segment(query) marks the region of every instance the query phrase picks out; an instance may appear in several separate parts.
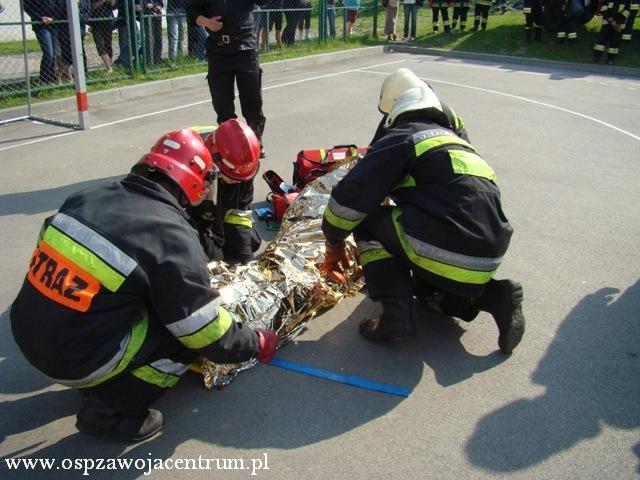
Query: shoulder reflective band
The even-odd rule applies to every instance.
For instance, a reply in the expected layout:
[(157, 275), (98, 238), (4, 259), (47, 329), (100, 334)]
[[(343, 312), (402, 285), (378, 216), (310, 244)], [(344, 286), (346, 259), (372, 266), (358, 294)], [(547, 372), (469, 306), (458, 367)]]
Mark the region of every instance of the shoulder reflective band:
[(414, 134), (414, 144), (416, 157), (422, 155), (436, 148), (448, 145), (460, 145), (468, 148), (475, 152), (475, 150), (473, 146), (461, 138), (451, 134), (451, 133), (444, 130), (436, 130), (437, 135), (429, 135), (434, 131), (427, 131)]
[(496, 178), (495, 172), (493, 170), (482, 157), (474, 153), (461, 150), (450, 150), (448, 151), (451, 161), (452, 169), (455, 174), (478, 176), (495, 182)]
[(248, 228), (252, 228), (252, 211), (238, 210), (233, 209), (228, 211), (224, 219), (224, 223), (242, 226)]
[(43, 237), (46, 242), (68, 258), (93, 275), (107, 288), (112, 291), (116, 291), (124, 281), (127, 276), (137, 267), (137, 262), (104, 237), (75, 219), (63, 213), (58, 213), (53, 217), (52, 224), (56, 229), (48, 227)]
[(193, 349), (203, 348), (213, 343), (222, 337), (228, 330), (231, 326), (233, 320), (230, 315), (224, 308), (220, 306), (220, 300), (216, 299), (205, 305), (184, 319), (166, 326), (172, 334), (187, 347)]
[(404, 397), (408, 397), (412, 391), (409, 388), (395, 385), (376, 382), (352, 375), (348, 375), (332, 372), (291, 361), (278, 358), (274, 358), (268, 363), (270, 365), (327, 380), (366, 389)]
[(324, 211), (324, 217), (332, 225), (342, 230), (351, 231), (366, 217), (366, 214), (342, 205), (331, 195), (327, 206)]
[[(471, 257), (454, 253), (423, 243), (424, 249), (429, 249), (429, 253), (433, 256), (438, 256), (438, 260), (418, 254), (412, 245), (409, 241), (400, 224), (397, 220), (401, 213), (401, 209), (395, 208), (392, 214), (392, 217), (398, 238), (402, 245), (403, 249), (411, 261), (420, 267), (439, 276), (463, 283), (476, 284), (485, 284), (493, 277), (502, 258), (494, 259), (490, 259)], [(468, 267), (483, 268), (487, 268), (487, 270), (472, 270)], [(452, 264), (454, 262), (464, 266), (457, 266)], [(428, 253), (425, 251), (419, 251), (423, 254)], [(445, 260), (450, 263), (444, 263)]]

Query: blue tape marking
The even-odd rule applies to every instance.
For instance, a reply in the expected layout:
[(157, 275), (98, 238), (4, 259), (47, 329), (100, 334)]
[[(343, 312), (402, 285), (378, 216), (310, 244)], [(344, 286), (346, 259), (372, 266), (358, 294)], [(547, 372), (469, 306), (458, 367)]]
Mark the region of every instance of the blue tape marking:
[(279, 358), (273, 358), (269, 364), (275, 366), (320, 378), (357, 387), (404, 397), (408, 397), (411, 392), (410, 388), (371, 381), (354, 375), (346, 375), (333, 372)]

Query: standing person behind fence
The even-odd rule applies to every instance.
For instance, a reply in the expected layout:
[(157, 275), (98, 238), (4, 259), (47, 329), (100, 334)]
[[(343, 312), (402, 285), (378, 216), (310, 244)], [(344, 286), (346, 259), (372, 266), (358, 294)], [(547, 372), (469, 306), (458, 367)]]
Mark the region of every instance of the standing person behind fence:
[(403, 6), (404, 17), (403, 34), (403, 41), (412, 40), (416, 40), (417, 16), (417, 5), (416, 0), (402, 0)]
[(475, 0), (474, 19), (474, 25), (472, 30), (477, 32), (480, 27), (484, 32), (487, 27), (489, 10), (492, 4), (492, 0)]
[(116, 21), (118, 36), (119, 55), (114, 64), (119, 65), (130, 72), (132, 65), (132, 60), (131, 55), (135, 55), (138, 48), (137, 39), (137, 35), (138, 29), (136, 19), (136, 13), (142, 12), (142, 0), (134, 0), (134, 12), (129, 11), (127, 20), (127, 10), (125, 3), (129, 4), (128, 0), (116, 0), (116, 6), (118, 13)]
[(98, 53), (102, 60), (105, 67), (105, 71), (108, 75), (112, 73), (113, 54), (112, 34), (115, 24), (114, 10), (116, 5), (116, 0), (91, 0), (91, 3), (88, 22)]
[(283, 0), (284, 15), (286, 20), (286, 24), (283, 30), (282, 38), (285, 45), (293, 45), (295, 42), (296, 32), (300, 14), (301, 0)]
[(432, 12), (432, 25), (434, 33), (438, 33), (439, 29), (439, 14), (442, 18), (443, 28), (445, 33), (450, 33), (451, 27), (449, 19), (449, 15), (448, 11), (449, 7), (449, 0), (429, 0)]
[(55, 79), (54, 72), (55, 67), (54, 48), (54, 38), (57, 33), (53, 23), (55, 15), (55, 6), (53, 0), (24, 0), (23, 7), (25, 13), (30, 17), (32, 24), (32, 28), (40, 46), (42, 54), (40, 63), (39, 80), (42, 84), (46, 84), (53, 83)]
[(608, 64), (613, 64), (618, 56), (622, 33), (630, 12), (630, 0), (614, 0), (602, 4), (600, 12), (602, 16), (602, 22), (601, 29), (593, 49), (593, 61), (596, 63), (600, 61), (606, 50), (607, 55), (605, 62)]
[(182, 55), (182, 50), (184, 39), (184, 35), (186, 20), (186, 7), (185, 0), (167, 0), (166, 9), (166, 16), (168, 43), (168, 57), (171, 62), (175, 62), (178, 56)]
[(242, 113), (247, 123), (259, 139), (261, 147), (261, 159), (265, 156), (262, 140), (266, 119), (262, 110), (263, 101), (261, 88), (262, 72), (259, 61), (259, 53), (253, 19), (254, 5), (264, 5), (268, 0), (234, 0), (230, 2), (199, 0), (189, 0), (187, 12), (190, 22), (204, 27), (210, 32), (207, 41), (208, 71), (208, 83), (214, 109), (217, 115), (217, 124), (236, 117), (234, 101), (234, 86), (237, 85)]
[(145, 35), (145, 54), (147, 64), (158, 65), (162, 60), (162, 51), (163, 47), (162, 30), (162, 9), (165, 3), (161, 0), (144, 0), (141, 21), (141, 26), (143, 26)]
[(464, 31), (466, 29), (468, 13), (470, 6), (470, 0), (453, 0), (452, 29), (456, 28), (458, 20), (460, 21), (460, 31)]
[(336, 0), (327, 0), (327, 6), (326, 15), (327, 23), (325, 30), (328, 34), (330, 38), (336, 38), (336, 6), (335, 4)]
[(300, 13), (298, 21), (298, 38), (301, 40), (310, 40), (311, 13), (311, 0), (301, 0), (301, 6), (302, 10)]
[(353, 27), (356, 21), (360, 7), (360, 0), (343, 0), (344, 5), (345, 9), (346, 19), (347, 34), (350, 35), (353, 33)]
[(385, 17), (384, 34), (387, 38), (387, 41), (397, 41), (396, 29), (397, 17), (398, 10), (399, 0), (382, 0), (382, 5), (385, 9)]

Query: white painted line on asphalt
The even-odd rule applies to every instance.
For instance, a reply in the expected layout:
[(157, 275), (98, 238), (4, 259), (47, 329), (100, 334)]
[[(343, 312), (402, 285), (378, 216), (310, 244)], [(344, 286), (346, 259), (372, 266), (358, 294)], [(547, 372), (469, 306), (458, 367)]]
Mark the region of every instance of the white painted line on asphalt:
[[(263, 91), (321, 79), (351, 73), (362, 71), (363, 68), (375, 68), (400, 63), (406, 63), (408, 60), (398, 60), (391, 62), (387, 62), (356, 69), (346, 70), (334, 73), (305, 78), (303, 79), (271, 86), (262, 88)], [(125, 118), (91, 127), (91, 130), (93, 130), (152, 116), (192, 107), (211, 102), (211, 98), (204, 100), (188, 104), (152, 112), (144, 114)], [(45, 138), (34, 140), (0, 148), (0, 152), (51, 140), (70, 135), (82, 132), (81, 130), (77, 130)]]
[[(440, 83), (490, 93), (507, 97), (550, 108), (574, 115), (594, 122), (617, 131), (634, 139), (640, 141), (640, 137), (613, 125), (590, 116), (574, 111), (543, 102), (540, 102), (532, 99), (494, 90), (462, 84), (442, 80), (420, 77), (424, 80), (428, 82)], [(378, 72), (366, 70), (366, 73), (372, 73), (382, 75), (388, 75), (389, 72)]]

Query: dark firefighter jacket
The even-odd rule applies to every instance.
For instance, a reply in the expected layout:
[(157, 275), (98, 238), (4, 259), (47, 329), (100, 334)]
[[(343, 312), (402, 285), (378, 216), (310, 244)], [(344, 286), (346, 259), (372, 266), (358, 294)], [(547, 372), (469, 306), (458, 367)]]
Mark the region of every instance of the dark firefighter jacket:
[(324, 214), (322, 229), (329, 241), (335, 243), (347, 237), (367, 215), (375, 210), (386, 197), (391, 197), (397, 206), (394, 210), (393, 217), (396, 233), (407, 256), (415, 266), (447, 281), (471, 286), (484, 284), (492, 278), (510, 241), (512, 229), (503, 213), (494, 172), (469, 143), (457, 136), (453, 132), (425, 119), (412, 121), (390, 129), (386, 135), (371, 145), (370, 150), (333, 190)]
[(140, 349), (146, 336), (165, 327), (186, 347), (198, 351), (215, 362), (233, 363), (251, 358), (258, 352), (258, 338), (254, 331), (235, 322), (221, 305), (218, 292), (210, 287), (207, 263), (196, 232), (175, 198), (159, 185), (142, 177), (130, 175), (120, 182), (112, 182), (77, 193), (68, 198), (57, 213), (45, 221), (23, 285), (11, 309), (12, 330), (16, 341), (28, 360), (39, 370), (58, 383), (76, 387), (96, 385), (125, 370)]
[(232, 55), (240, 51), (257, 49), (257, 44), (254, 29), (253, 12), (255, 4), (260, 5), (266, 4), (268, 0), (188, 0), (187, 11), (189, 22), (194, 24), (197, 17), (201, 15), (207, 18), (222, 16), (220, 20), (224, 25), (218, 33), (207, 30), (209, 34), (206, 45), (207, 55), (211, 57)]

